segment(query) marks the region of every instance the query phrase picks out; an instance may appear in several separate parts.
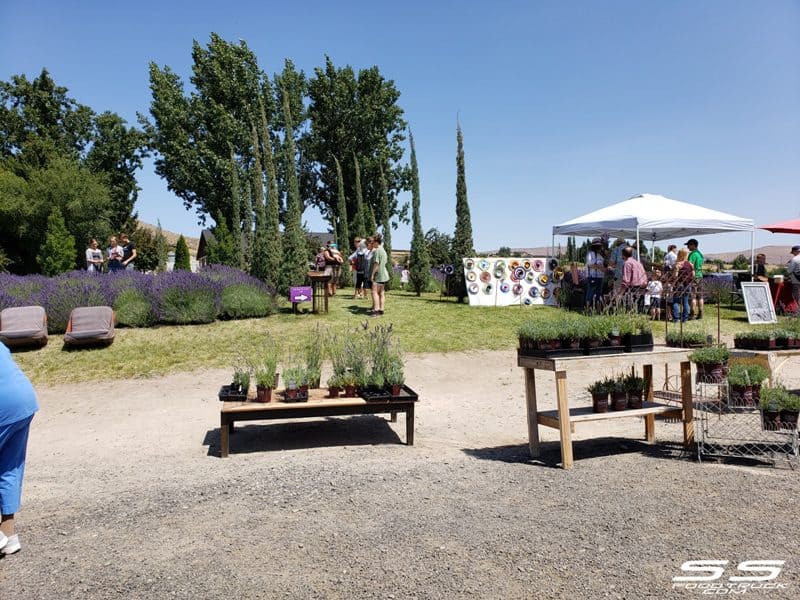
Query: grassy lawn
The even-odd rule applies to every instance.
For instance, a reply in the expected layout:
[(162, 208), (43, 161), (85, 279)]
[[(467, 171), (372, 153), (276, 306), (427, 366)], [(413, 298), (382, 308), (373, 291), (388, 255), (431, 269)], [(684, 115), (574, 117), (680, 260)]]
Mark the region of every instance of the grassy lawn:
[[(474, 307), (439, 298), (439, 294), (425, 294), (419, 297), (407, 292), (390, 292), (387, 298), (387, 313), (382, 318), (372, 319), (364, 315), (370, 304), (364, 300), (354, 300), (345, 293), (331, 299), (330, 313), (322, 316), (308, 314), (294, 315), (285, 307), (276, 315), (261, 319), (218, 322), (206, 325), (184, 326), (165, 326), (143, 329), (118, 329), (115, 342), (108, 348), (63, 351), (61, 336), (51, 336), (48, 346), (40, 350), (15, 353), (15, 359), (35, 384), (55, 384), (97, 380), (148, 377), (209, 367), (229, 368), (239, 355), (257, 356), (260, 348), (271, 338), (279, 345), (284, 356), (296, 350), (303, 338), (319, 324), (335, 328), (355, 327), (368, 320), (392, 323), (404, 350), (412, 353), (507, 349), (517, 347), (516, 329), (527, 318), (558, 320), (561, 310), (542, 307)], [(724, 308), (722, 312), (721, 330), (724, 337), (749, 328), (743, 308), (731, 310)], [(700, 329), (716, 336), (716, 308), (708, 306), (703, 322), (687, 324), (687, 328)], [(663, 338), (663, 323), (655, 326), (655, 336)]]

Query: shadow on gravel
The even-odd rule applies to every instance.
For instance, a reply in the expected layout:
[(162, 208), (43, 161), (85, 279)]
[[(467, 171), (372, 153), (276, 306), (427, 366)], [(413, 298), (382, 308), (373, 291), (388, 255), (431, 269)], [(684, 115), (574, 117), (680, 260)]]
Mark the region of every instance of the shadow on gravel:
[[(312, 421), (263, 424), (237, 424), (233, 433), (230, 437), (229, 450), (230, 454), (326, 447), (405, 443), (391, 427), (388, 420), (379, 416), (366, 415), (347, 417), (328, 417)], [(202, 444), (208, 446), (208, 456), (219, 457), (220, 447), (220, 428), (207, 430)]]
[[(635, 453), (654, 458), (676, 460), (696, 460), (696, 453), (686, 451), (680, 443), (660, 442), (653, 444), (626, 438), (594, 438), (586, 440), (573, 440), (573, 457), (575, 461), (601, 457)], [(513, 463), (521, 463), (550, 468), (560, 468), (561, 456), (559, 442), (544, 442), (540, 444), (541, 455), (536, 458), (531, 458), (527, 444), (522, 444), (461, 450), (466, 454), (477, 459)]]

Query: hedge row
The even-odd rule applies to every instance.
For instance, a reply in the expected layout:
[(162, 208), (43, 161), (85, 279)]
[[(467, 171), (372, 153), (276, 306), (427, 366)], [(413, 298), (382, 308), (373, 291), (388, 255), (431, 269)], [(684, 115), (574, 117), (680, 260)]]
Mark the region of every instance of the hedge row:
[(208, 323), (217, 319), (236, 319), (268, 316), (275, 311), (275, 289), (237, 269), (215, 265), (203, 269), (199, 272), (177, 271), (152, 275), (133, 271), (104, 274), (96, 274), (84, 271), (74, 271), (51, 278), (40, 275), (19, 276), (0, 273), (0, 309), (16, 306), (37, 305), (43, 306), (47, 312), (49, 333), (64, 333), (71, 309), (80, 306), (110, 305), (114, 308), (119, 326), (146, 327), (159, 323), (172, 324)]

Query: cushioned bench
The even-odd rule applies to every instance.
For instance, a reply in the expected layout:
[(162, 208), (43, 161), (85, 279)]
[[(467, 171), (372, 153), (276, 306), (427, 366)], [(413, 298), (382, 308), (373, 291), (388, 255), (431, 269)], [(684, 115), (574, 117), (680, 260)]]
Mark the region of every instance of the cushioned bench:
[(105, 306), (96, 306), (92, 307), (77, 307), (71, 312), (64, 339), (64, 346), (111, 345), (115, 336), (115, 318), (112, 308)]
[(40, 306), (19, 307), (7, 308), (0, 311), (0, 339), (7, 347), (44, 346), (48, 340), (46, 311)]

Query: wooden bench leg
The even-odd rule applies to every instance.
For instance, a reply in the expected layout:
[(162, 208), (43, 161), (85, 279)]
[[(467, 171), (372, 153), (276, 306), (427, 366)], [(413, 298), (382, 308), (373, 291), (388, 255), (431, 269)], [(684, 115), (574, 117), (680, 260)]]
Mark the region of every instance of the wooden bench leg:
[(538, 429), (538, 417), (536, 393), (535, 380), (535, 370), (530, 368), (525, 368), (526, 406), (529, 443), (529, 451), (532, 458), (540, 456), (540, 445)]
[(691, 373), (691, 362), (683, 362), (680, 364), (681, 378), (681, 390), (683, 410), (683, 429), (684, 445), (687, 449), (691, 449), (694, 445), (693, 399)]
[(567, 375), (565, 371), (558, 371), (555, 373), (557, 392), (557, 400), (559, 424), (559, 429), (561, 446), (562, 466), (565, 469), (571, 469), (573, 465), (573, 452), (571, 434), (571, 427), (567, 391)]
[(406, 427), (407, 445), (411, 446), (414, 445), (414, 408), (413, 404), (406, 410)]
[(390, 413), (390, 422), (394, 423), (397, 422), (397, 412), (394, 411)]
[(651, 443), (655, 441), (655, 415), (649, 414), (645, 416), (645, 437), (646, 441)]
[(233, 421), (229, 419), (228, 415), (221, 414), (220, 439), (220, 454), (221, 458), (228, 457), (229, 451), (229, 433), (233, 425)]

